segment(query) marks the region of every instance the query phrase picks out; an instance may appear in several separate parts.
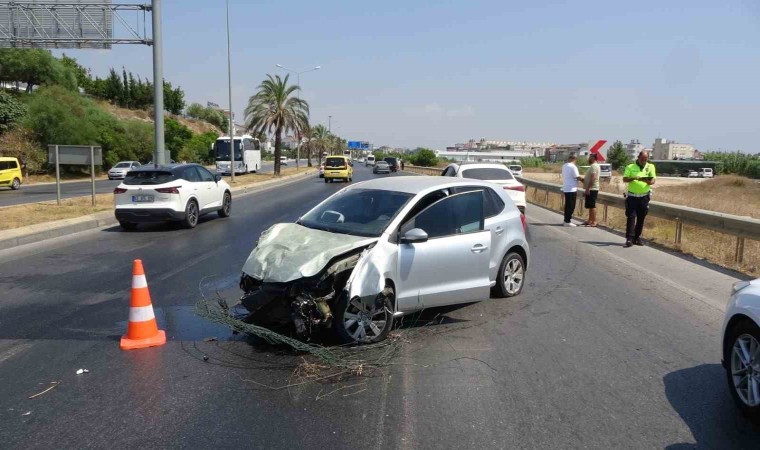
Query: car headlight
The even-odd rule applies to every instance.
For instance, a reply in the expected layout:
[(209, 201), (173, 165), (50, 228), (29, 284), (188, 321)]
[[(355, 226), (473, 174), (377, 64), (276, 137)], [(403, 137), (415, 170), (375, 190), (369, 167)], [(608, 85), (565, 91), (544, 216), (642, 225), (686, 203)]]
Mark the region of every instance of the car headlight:
[(733, 284), (731, 294), (732, 296), (736, 294), (747, 287), (751, 284), (749, 281), (740, 281)]

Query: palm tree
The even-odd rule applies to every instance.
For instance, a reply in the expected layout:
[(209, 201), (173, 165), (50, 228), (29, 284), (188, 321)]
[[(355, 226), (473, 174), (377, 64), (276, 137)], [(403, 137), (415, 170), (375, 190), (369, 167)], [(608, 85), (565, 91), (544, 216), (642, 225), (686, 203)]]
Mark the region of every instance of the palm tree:
[(319, 124), (312, 128), (312, 139), (314, 144), (314, 148), (318, 150), (321, 158), (321, 154), (328, 148), (330, 143), (329, 139), (331, 135), (327, 129), (324, 125)]
[(292, 131), (298, 136), (308, 125), (309, 106), (307, 102), (293, 95), (301, 87), (294, 85), (288, 86), (289, 74), (282, 80), (278, 74), (274, 77), (268, 74), (266, 79), (259, 85), (257, 93), (250, 97), (248, 105), (245, 110), (246, 124), (246, 129), (253, 133), (275, 133), (274, 175), (280, 175), (280, 162), (282, 142), (282, 133)]

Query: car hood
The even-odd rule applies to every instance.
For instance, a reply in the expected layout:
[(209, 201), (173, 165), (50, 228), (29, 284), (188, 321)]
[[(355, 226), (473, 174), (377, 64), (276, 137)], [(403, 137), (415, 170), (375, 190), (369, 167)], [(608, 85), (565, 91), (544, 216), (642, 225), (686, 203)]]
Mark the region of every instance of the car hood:
[(274, 225), (262, 234), (257, 245), (249, 256), (243, 267), (243, 272), (252, 277), (267, 282), (288, 282), (301, 278), (315, 276), (335, 257), (361, 247), (366, 246), (378, 239), (334, 233), (309, 228), (293, 223), (283, 223)]

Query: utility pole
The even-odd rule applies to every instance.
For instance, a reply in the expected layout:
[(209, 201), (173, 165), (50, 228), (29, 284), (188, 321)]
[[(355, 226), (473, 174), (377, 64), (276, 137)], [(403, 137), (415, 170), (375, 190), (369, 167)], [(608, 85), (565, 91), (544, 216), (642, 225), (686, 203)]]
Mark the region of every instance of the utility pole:
[(329, 115), (328, 118), (328, 132), (331, 132), (331, 117), (333, 116)]
[[(228, 83), (229, 105), (229, 126), (230, 148), (230, 170), (231, 182), (234, 182), (235, 178), (235, 169), (234, 164), (235, 160), (234, 143), (234, 128), (232, 107), (232, 95), (231, 72), (231, 63), (230, 48), (231, 46), (229, 16), (229, 0), (226, 0), (227, 35), (228, 71)], [(241, 141), (241, 148), (242, 146), (242, 139)], [(242, 153), (242, 147), (241, 149), (241, 155)]]
[(164, 123), (163, 73), (162, 46), (161, 0), (152, 0), (152, 23), (153, 45), (153, 67), (154, 89), (154, 123), (155, 127), (154, 142), (154, 165), (158, 165), (167, 163), (165, 156)]

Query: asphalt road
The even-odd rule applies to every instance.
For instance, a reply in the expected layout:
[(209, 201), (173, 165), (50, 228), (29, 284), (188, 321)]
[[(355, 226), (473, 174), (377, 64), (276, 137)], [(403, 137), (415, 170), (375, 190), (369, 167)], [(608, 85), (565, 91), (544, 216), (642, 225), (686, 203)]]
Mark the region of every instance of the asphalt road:
[[(56, 187), (55, 183), (23, 185), (19, 191), (13, 191), (9, 189), (0, 189), (0, 207), (56, 200)], [(67, 198), (86, 196), (91, 195), (92, 190), (91, 185), (91, 181), (79, 181), (75, 182), (65, 182), (61, 184), (61, 198)], [(114, 188), (120, 184), (121, 180), (96, 180), (96, 194), (112, 192)], [(263, 162), (261, 173), (271, 172), (273, 169), (273, 162)], [(291, 159), (286, 167), (294, 166), (295, 161)], [(299, 161), (305, 167), (306, 165), (306, 159)]]
[[(0, 253), (0, 440), (3, 448), (181, 447), (204, 448), (640, 448), (757, 448), (760, 432), (735, 414), (718, 357), (723, 305), (733, 276), (651, 248), (621, 249), (621, 237), (600, 230), (559, 228), (560, 216), (535, 207), (528, 207), (532, 259), (527, 286), (519, 297), (428, 311), (418, 325), (401, 331), (400, 352), (393, 365), (357, 376), (300, 383), (300, 358), (282, 349), (257, 345), (194, 316), (191, 308), (200, 295), (218, 293), (233, 302), (241, 267), (261, 232), (274, 222), (291, 221), (342, 186), (312, 178), (234, 200), (231, 218), (206, 217), (194, 231), (158, 225), (131, 234), (111, 227)], [(166, 346), (123, 353), (117, 345), (127, 320), (131, 265), (134, 258), (143, 259), (159, 323), (170, 338)], [(374, 176), (358, 164), (354, 178), (358, 181)], [(60, 384), (34, 399), (27, 398), (48, 388), (54, 380)], [(88, 368), (89, 374), (74, 375), (78, 368)]]

